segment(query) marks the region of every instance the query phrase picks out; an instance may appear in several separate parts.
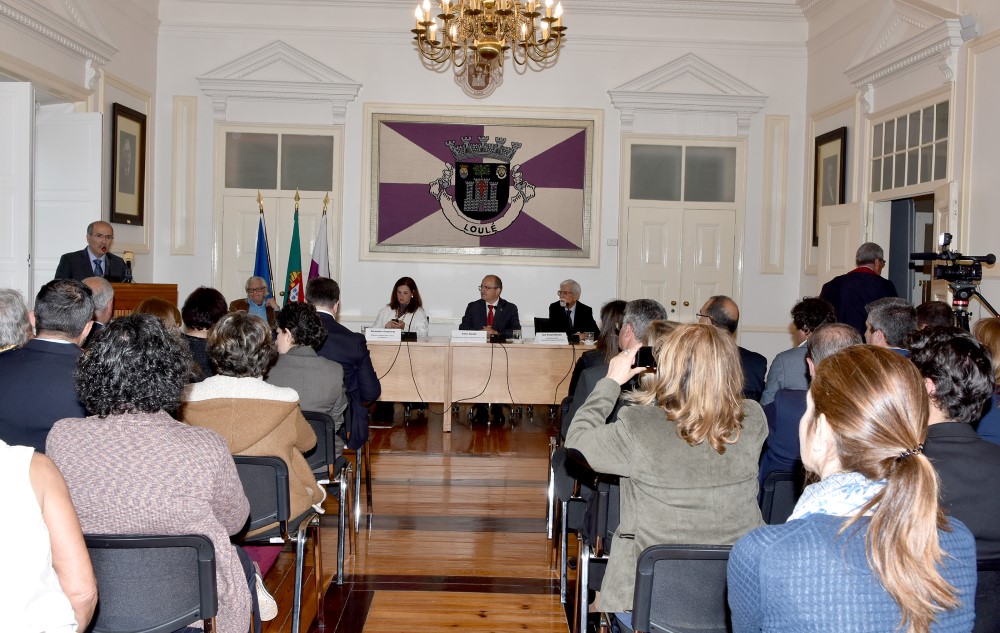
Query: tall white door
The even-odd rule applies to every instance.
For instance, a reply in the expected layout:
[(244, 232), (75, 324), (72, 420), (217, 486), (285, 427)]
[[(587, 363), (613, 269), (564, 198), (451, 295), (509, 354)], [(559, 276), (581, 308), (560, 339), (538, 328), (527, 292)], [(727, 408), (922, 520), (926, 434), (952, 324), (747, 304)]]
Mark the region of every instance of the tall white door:
[(31, 284), (31, 267), (30, 254), (32, 203), (31, 191), (32, 135), (34, 112), (34, 96), (32, 86), (27, 83), (0, 83), (0, 287), (19, 290), (30, 305), (35, 294)]
[[(245, 297), (245, 282), (253, 273), (256, 257), (256, 246), (260, 213), (255, 192), (253, 196), (231, 194), (223, 196), (222, 253), (221, 261), (222, 283), (221, 291), (229, 301)], [(280, 197), (271, 192), (263, 201), (265, 220), (271, 260), (275, 298), (279, 306), (284, 304), (283, 298), (294, 219), (294, 192), (281, 192)], [(304, 275), (308, 274), (312, 250), (322, 216), (322, 198), (326, 192), (311, 192), (301, 195), (299, 206), (299, 230), (301, 269)]]
[(34, 237), (32, 243), (33, 265), (33, 285), (36, 290), (53, 278), (60, 257), (63, 253), (80, 250), (85, 244), (85, 229), (89, 223), (102, 218), (102, 115), (98, 113), (82, 113), (55, 111), (42, 107), (35, 120)]
[(847, 273), (855, 268), (855, 258), (858, 247), (862, 242), (861, 204), (848, 204), (820, 207), (818, 215), (819, 258), (817, 280), (819, 289), (827, 282), (836, 276)]
[(649, 298), (657, 300), (666, 307), (671, 320), (686, 322), (694, 321), (696, 313), (711, 295), (733, 295), (733, 273), (735, 242), (735, 211), (729, 209), (671, 208), (667, 206), (636, 205), (627, 207), (627, 229), (623, 246), (626, 252), (626, 299)]

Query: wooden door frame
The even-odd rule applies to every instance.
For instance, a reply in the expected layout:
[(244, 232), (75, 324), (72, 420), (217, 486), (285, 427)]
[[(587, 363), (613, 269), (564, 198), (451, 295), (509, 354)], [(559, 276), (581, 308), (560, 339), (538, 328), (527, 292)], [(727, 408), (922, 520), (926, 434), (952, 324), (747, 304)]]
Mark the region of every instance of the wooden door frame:
[[(330, 261), (330, 274), (332, 279), (339, 279), (343, 249), (343, 223), (342, 219), (345, 125), (301, 125), (270, 123), (248, 123), (217, 121), (215, 125), (213, 156), (213, 242), (211, 256), (212, 276), (214, 287), (222, 287), (223, 200), (227, 192), (248, 192), (244, 189), (226, 189), (225, 184), (225, 145), (227, 132), (247, 131), (253, 133), (294, 134), (319, 134), (332, 136), (334, 140), (332, 187), (328, 212), (328, 246), (334, 249), (335, 255)], [(267, 193), (284, 193), (280, 188)]]
[[(739, 305), (741, 301), (742, 290), (744, 234), (745, 230), (747, 163), (747, 139), (743, 137), (718, 137), (628, 133), (621, 135), (621, 144), (619, 197), (618, 258), (617, 296), (622, 296), (626, 289), (627, 275), (626, 255), (628, 246), (627, 242), (628, 214), (631, 167), (630, 146), (637, 144), (648, 143), (660, 145), (677, 144), (684, 146), (735, 147), (737, 154), (734, 208), (735, 212), (735, 236), (733, 260), (733, 300)], [(683, 208), (684, 201), (678, 201), (678, 208)], [(716, 205), (721, 203), (710, 203)]]

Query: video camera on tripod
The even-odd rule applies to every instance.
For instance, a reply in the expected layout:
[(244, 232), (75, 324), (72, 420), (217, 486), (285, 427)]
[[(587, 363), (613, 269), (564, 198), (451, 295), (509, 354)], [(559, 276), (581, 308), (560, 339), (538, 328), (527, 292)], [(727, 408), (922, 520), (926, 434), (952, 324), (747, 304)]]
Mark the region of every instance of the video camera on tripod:
[(978, 290), (977, 285), (982, 278), (982, 264), (993, 265), (996, 261), (995, 253), (981, 256), (967, 255), (948, 249), (954, 236), (949, 233), (942, 233), (939, 239), (941, 253), (910, 253), (910, 260), (943, 261), (947, 263), (934, 265), (932, 278), (946, 280), (952, 293), (953, 311), (957, 326), (969, 331), (969, 313), (967, 309), (972, 296), (978, 297), (994, 316), (1000, 316)]

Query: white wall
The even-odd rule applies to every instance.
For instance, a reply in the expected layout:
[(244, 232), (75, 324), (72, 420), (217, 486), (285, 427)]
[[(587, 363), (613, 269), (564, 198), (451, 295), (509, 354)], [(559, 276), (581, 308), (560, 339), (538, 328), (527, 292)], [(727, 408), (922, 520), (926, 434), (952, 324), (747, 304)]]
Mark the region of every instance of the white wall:
[[(601, 9), (597, 3), (584, 3), (577, 14), (567, 2), (568, 45), (555, 68), (518, 75), (508, 67), (503, 86), (483, 102), (465, 97), (449, 74), (424, 70), (407, 34), (413, 13), (388, 3), (314, 5), (298, 3), (277, 6), (172, 0), (161, 2), (156, 99), (156, 229), (155, 280), (179, 282), (182, 297), (197, 285), (212, 283), (212, 172), (214, 123), (210, 101), (199, 89), (196, 77), (279, 38), (363, 85), (360, 95), (347, 111), (341, 256), (344, 320), (370, 319), (388, 299), (392, 282), (404, 273), (415, 277), (438, 329), (450, 329), (461, 316), (468, 301), (479, 297), (475, 288), (485, 273), (497, 273), (504, 279), (505, 297), (519, 305), (523, 321), (544, 313), (560, 280), (572, 276), (583, 285), (583, 302), (597, 307), (616, 294), (618, 250), (606, 242), (618, 238), (620, 127), (618, 111), (611, 106), (607, 91), (692, 51), (769, 97), (764, 109), (753, 118), (748, 143), (749, 172), (743, 270), (743, 331), (753, 345), (770, 355), (791, 344), (785, 332), (789, 309), (797, 297), (800, 268), (798, 241), (801, 224), (802, 174), (799, 160), (790, 162), (784, 274), (763, 276), (758, 272), (764, 115), (779, 114), (791, 116), (791, 153), (794, 157), (803, 143), (806, 69), (804, 19), (756, 18), (720, 13), (648, 9), (630, 20), (612, 6)], [(605, 111), (601, 184), (600, 263), (598, 268), (359, 261), (361, 207), (363, 102), (424, 104), (599, 108)], [(170, 108), (173, 95), (199, 96), (198, 137), (197, 244), (193, 257), (171, 257), (160, 241), (168, 234), (170, 125)], [(648, 131), (666, 134), (691, 133), (665, 126)], [(273, 120), (282, 120), (281, 106), (273, 105)], [(767, 286), (767, 295), (751, 290)]]

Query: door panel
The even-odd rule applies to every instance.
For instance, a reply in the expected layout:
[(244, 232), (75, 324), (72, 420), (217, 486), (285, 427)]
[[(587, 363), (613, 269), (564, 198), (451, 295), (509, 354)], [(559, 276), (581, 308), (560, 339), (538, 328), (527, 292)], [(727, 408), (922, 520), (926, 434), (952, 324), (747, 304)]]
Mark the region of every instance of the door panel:
[(855, 268), (855, 258), (858, 247), (862, 244), (861, 205), (857, 203), (820, 207), (818, 221), (819, 246), (818, 259), (818, 288), (834, 277), (846, 273)]
[(682, 256), (681, 243), (683, 232), (683, 215), (672, 209), (648, 206), (632, 206), (627, 209), (628, 219), (628, 231), (626, 235), (626, 258), (629, 274), (625, 295), (626, 299), (647, 298), (655, 299), (667, 307), (669, 301), (678, 299), (680, 292), (680, 276)]
[(11, 288), (20, 291), (30, 306), (34, 295), (30, 273), (31, 266), (30, 257), (32, 201), (31, 191), (32, 139), (34, 109), (33, 105), (34, 97), (32, 86), (27, 83), (0, 83), (0, 287)]
[(677, 316), (682, 321), (694, 321), (696, 313), (709, 297), (716, 295), (733, 296), (733, 272), (735, 241), (735, 212), (728, 210), (688, 210), (684, 211), (684, 225), (685, 265), (682, 269), (682, 297)]

